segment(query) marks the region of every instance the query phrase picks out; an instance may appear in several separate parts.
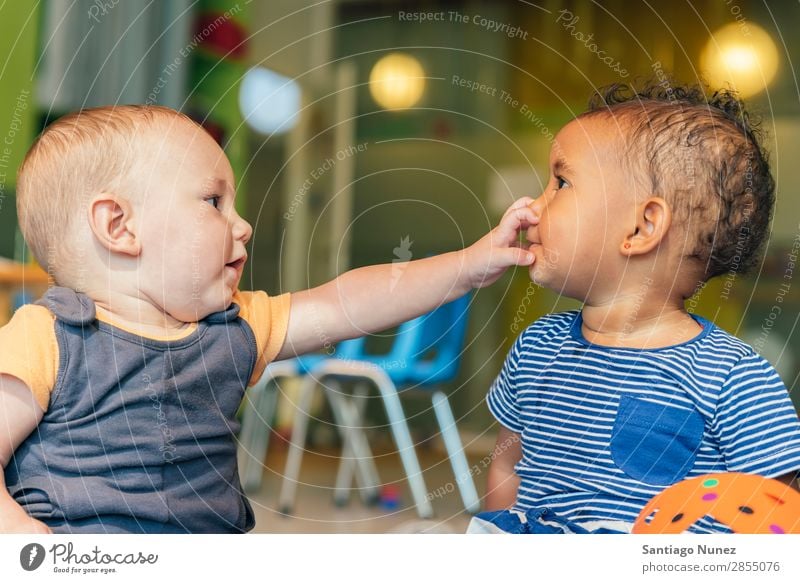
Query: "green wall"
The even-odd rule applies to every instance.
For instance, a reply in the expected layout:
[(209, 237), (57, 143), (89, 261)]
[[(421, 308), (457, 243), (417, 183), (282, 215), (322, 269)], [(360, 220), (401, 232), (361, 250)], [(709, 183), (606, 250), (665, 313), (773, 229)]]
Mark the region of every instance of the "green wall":
[(39, 3), (33, 4), (26, 2), (5, 2), (0, 5), (0, 255), (9, 257), (13, 255), (16, 220), (15, 200), (13, 195), (18, 167), (28, 149), (35, 134), (35, 109), (33, 97), (33, 67), (35, 66), (39, 25), (38, 10)]

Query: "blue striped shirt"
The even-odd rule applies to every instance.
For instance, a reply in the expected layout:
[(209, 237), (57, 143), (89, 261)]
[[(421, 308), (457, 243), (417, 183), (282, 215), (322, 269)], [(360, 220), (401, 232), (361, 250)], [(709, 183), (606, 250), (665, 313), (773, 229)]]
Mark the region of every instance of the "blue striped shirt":
[[(683, 344), (657, 349), (613, 348), (589, 343), (581, 332), (582, 318), (579, 310), (545, 316), (527, 328), (516, 341), (488, 395), (488, 407), (502, 425), (521, 436), (523, 456), (515, 468), (521, 479), (516, 508), (521, 510), (544, 505), (578, 523), (605, 520), (633, 522), (644, 505), (667, 485), (702, 474), (735, 471), (775, 477), (800, 469), (800, 422), (784, 385), (771, 365), (746, 344), (703, 318), (692, 316), (704, 328), (699, 335)], [(710, 519), (702, 519), (692, 528), (693, 532), (723, 532), (728, 529)]]

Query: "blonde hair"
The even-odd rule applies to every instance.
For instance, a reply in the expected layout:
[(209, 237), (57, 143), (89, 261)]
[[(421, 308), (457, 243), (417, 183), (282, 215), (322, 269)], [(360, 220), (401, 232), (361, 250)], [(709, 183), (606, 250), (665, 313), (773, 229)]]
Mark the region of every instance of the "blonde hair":
[(62, 117), (47, 127), (30, 148), (19, 170), (17, 185), (17, 210), (21, 231), (34, 257), (59, 284), (76, 288), (81, 287), (72, 281), (74, 266), (81, 264), (80, 257), (76, 257), (76, 227), (80, 225), (79, 218), (86, 213), (86, 203), (92, 194), (104, 191), (114, 192), (122, 196), (130, 196), (131, 189), (129, 181), (132, 171), (143, 157), (142, 140), (160, 122), (178, 123), (184, 121), (197, 125), (191, 119), (179, 112), (163, 106), (123, 105), (84, 109)]

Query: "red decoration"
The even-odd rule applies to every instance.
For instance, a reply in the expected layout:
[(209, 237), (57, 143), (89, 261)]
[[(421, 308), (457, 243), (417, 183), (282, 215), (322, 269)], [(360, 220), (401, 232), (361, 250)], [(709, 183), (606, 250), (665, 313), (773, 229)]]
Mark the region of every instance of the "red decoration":
[(227, 56), (227, 58), (242, 58), (246, 52), (246, 41), (247, 35), (244, 27), (236, 22), (231, 17), (219, 12), (209, 12), (198, 15), (195, 32), (192, 41), (197, 41), (198, 45), (220, 56)]

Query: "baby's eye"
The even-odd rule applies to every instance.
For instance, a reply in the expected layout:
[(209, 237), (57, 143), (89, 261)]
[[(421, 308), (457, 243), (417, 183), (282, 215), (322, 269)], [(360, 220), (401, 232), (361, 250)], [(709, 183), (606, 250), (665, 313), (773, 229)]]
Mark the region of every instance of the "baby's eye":
[(569, 183), (563, 178), (559, 176), (556, 176), (556, 189), (554, 190), (559, 190), (567, 186), (569, 186)]
[(214, 208), (219, 208), (221, 196), (213, 196), (206, 199), (205, 200), (211, 204)]

